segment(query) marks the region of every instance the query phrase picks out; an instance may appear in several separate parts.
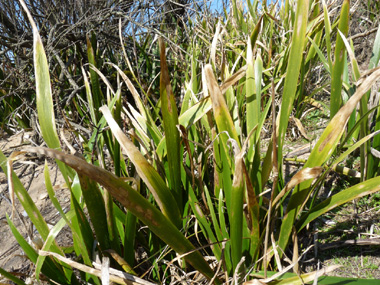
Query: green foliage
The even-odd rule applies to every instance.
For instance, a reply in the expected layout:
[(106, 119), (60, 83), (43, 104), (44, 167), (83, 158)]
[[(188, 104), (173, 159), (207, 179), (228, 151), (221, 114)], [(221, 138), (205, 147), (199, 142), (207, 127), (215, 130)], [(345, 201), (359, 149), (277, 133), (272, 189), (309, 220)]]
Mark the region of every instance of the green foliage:
[[(368, 159), (371, 139), (376, 135), (367, 128), (355, 133), (355, 129), (368, 124), (367, 118), (373, 110), (367, 111), (366, 94), (380, 75), (379, 69), (373, 70), (362, 80), (354, 54), (347, 39), (349, 1), (344, 2), (338, 26), (330, 24), (328, 7), (323, 3), (323, 12), (318, 1), (298, 1), (296, 7), (288, 0), (283, 6), (265, 5), (259, 10), (258, 1), (250, 2), (247, 14), (237, 1), (232, 1), (232, 11), (217, 23), (211, 18), (189, 23), (193, 43), (180, 43), (181, 27), (174, 31), (172, 37), (178, 44), (167, 49), (163, 37), (157, 44), (151, 36), (136, 42), (142, 63), (138, 70), (133, 68), (124, 51), (127, 70), (123, 70), (114, 59), (101, 73), (105, 52), (96, 49), (96, 33), (87, 39), (88, 71), (83, 66), (80, 71), (84, 79), (85, 93), (77, 99), (75, 114), (84, 117), (83, 122), (93, 127), (90, 138), (83, 139), (83, 154), (70, 155), (62, 152), (56, 127), (48, 64), (39, 34), (30, 15), (34, 37), (37, 110), (43, 137), (49, 148), (27, 148), (22, 151), (39, 153), (56, 159), (70, 192), (71, 202), (69, 213), (64, 213), (54, 194), (47, 169), (45, 169), (45, 184), (51, 200), (61, 216), (61, 220), (50, 230), (15, 174), (10, 173), (8, 179), (13, 182), (15, 192), (43, 240), (43, 249), (64, 256), (62, 248), (54, 241), (63, 226), (68, 225), (73, 234), (74, 253), (84, 265), (90, 266), (94, 257), (93, 242), (101, 258), (112, 255), (112, 266), (136, 275), (145, 275), (144, 266), (139, 266), (135, 255), (138, 248), (146, 253), (150, 280), (163, 283), (170, 270), (190, 271), (189, 264), (211, 281), (220, 284), (225, 276), (235, 276), (237, 282), (254, 279), (251, 270), (263, 270), (266, 279), (268, 267), (282, 269), (282, 255), (293, 241), (293, 265), (277, 276), (266, 280), (266, 284), (295, 284), (297, 278), (280, 279), (280, 274), (297, 266), (299, 253), (295, 237), (313, 220), (344, 203), (379, 191), (379, 177), (363, 175), (360, 183), (344, 190), (317, 204), (318, 191), (328, 172), (342, 162), (357, 148), (361, 147), (360, 163), (365, 168), (370, 163), (379, 166), (376, 159)], [(312, 76), (312, 61), (321, 62), (329, 75), (332, 87), (342, 87), (341, 78), (348, 66), (344, 51), (348, 51), (353, 71), (353, 80), (346, 79), (343, 86), (350, 96), (341, 109), (340, 92), (334, 89), (331, 96), (331, 119), (316, 144), (303, 168), (286, 184), (283, 178), (282, 165), (286, 135), (292, 112), (301, 113), (306, 103), (315, 103), (312, 98), (323, 86), (306, 95), (305, 80)], [(37, 277), (41, 273), (51, 281), (65, 283), (86, 281), (100, 284), (97, 274), (87, 273), (78, 278), (73, 268), (55, 258), (43, 256), (27, 244), (9, 219), (9, 224), (16, 238), (36, 267)], [(262, 141), (264, 126), (270, 120), (272, 131), (268, 148), (264, 153)], [(205, 255), (212, 256), (225, 274), (216, 271), (205, 259)], [(5, 173), (14, 156), (7, 158), (1, 153), (1, 164)], [(334, 65), (331, 59), (333, 32), (337, 39)], [(184, 62), (182, 53), (177, 55), (167, 51), (175, 48), (187, 51)], [(319, 273), (314, 272), (302, 275), (305, 280), (313, 281)], [(338, 146), (341, 141), (352, 142), (344, 153)], [(141, 77), (138, 72), (149, 74), (151, 78)], [(129, 101), (123, 100), (125, 94), (132, 95)], [(361, 109), (356, 113), (356, 106), (360, 101)], [(281, 105), (276, 105), (278, 97), (280, 93)], [(378, 50), (372, 59), (378, 61)], [(186, 70), (181, 77), (180, 68)], [(116, 75), (117, 80), (108, 80)], [(272, 193), (266, 195), (268, 187)], [(146, 52), (149, 45), (152, 52)], [(183, 90), (183, 98), (178, 97)]]

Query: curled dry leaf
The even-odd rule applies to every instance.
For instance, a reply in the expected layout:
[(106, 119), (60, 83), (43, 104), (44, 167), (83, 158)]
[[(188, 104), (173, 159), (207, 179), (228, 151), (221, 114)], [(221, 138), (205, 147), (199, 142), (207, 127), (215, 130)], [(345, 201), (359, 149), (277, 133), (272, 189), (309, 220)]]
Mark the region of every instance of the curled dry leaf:
[(301, 122), (298, 118), (294, 117), (292, 117), (292, 118), (301, 134), (304, 138), (310, 141), (310, 139), (307, 135), (305, 130)]
[(315, 167), (311, 168), (306, 168), (301, 170), (295, 174), (285, 187), (276, 197), (273, 202), (273, 205), (277, 205), (275, 204), (289, 191), (297, 185), (305, 181), (310, 179), (314, 179), (320, 175), (323, 170), (323, 167)]
[(240, 142), (232, 119), (227, 106), (226, 102), (217, 82), (210, 64), (207, 64), (204, 69), (205, 73), (205, 77), (207, 82), (207, 86), (210, 92), (210, 96), (212, 101), (212, 106), (214, 114), (215, 119), (218, 127), (219, 132), (227, 131), (230, 138), (234, 139), (238, 143), (240, 148)]
[(242, 67), (236, 72), (224, 81), (220, 88), (223, 95), (227, 90), (227, 89), (233, 85), (246, 75), (247, 65), (246, 65)]
[(9, 157), (7, 161), (7, 175), (9, 191), (12, 207), (12, 211), (11, 216), (13, 220), (15, 212), (16, 211), (15, 204), (15, 195), (13, 179), (13, 174), (12, 176), (13, 170), (13, 161), (19, 159), (20, 155), (24, 154), (22, 153), (24, 152), (14, 151)]
[(211, 60), (214, 66), (216, 65), (216, 58), (215, 60), (216, 54), (217, 44), (219, 37), (219, 36), (221, 29), (221, 25), (220, 21), (219, 21), (216, 28), (215, 35), (214, 35), (211, 47)]

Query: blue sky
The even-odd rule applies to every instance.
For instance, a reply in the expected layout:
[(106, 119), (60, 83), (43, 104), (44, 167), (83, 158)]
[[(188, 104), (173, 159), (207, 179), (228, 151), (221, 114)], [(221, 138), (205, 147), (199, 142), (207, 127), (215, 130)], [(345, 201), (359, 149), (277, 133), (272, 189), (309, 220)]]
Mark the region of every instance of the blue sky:
[[(212, 10), (216, 10), (221, 13), (223, 12), (223, 2), (227, 2), (228, 5), (229, 1), (213, 0), (209, 0), (208, 3), (211, 3), (211, 8)], [(246, 1), (251, 1), (252, 4), (253, 0), (242, 0), (244, 8), (245, 7), (247, 6)], [(267, 0), (267, 4), (273, 3), (272, 2), (272, 0)], [(283, 0), (279, 0), (280, 3)]]

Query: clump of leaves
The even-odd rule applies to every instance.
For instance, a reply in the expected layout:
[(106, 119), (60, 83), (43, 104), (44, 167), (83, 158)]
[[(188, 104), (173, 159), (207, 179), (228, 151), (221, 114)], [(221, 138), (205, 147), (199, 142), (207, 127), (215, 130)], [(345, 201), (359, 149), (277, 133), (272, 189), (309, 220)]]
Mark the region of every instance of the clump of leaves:
[[(275, 5), (259, 9), (259, 1), (249, 2), (247, 16), (236, 1), (231, 1), (232, 9), (225, 22), (219, 22), (215, 27), (203, 26), (204, 33), (212, 34), (209, 61), (202, 69), (196, 56), (201, 53), (202, 37), (194, 45), (189, 61), (191, 78), (183, 84), (184, 95), (180, 108), (173, 91), (164, 41), (159, 39), (160, 69), (159, 102), (146, 105), (130, 79), (118, 66), (112, 64), (133, 97), (134, 103), (122, 104), (122, 83), (115, 91), (104, 75), (97, 69), (92, 44), (87, 41), (90, 64), (89, 81), (83, 68), (89, 115), (96, 130), (84, 145), (85, 153), (76, 155), (63, 153), (56, 130), (52, 100), (48, 64), (37, 29), (30, 14), (34, 37), (34, 57), (38, 116), (43, 138), (49, 148), (33, 147), (22, 150), (55, 158), (71, 192), (71, 210), (65, 214), (55, 199), (47, 172), (46, 184), (50, 197), (63, 218), (51, 231), (15, 174), (12, 174), (12, 163), (17, 153), (8, 158), (1, 154), (1, 166), (7, 171), (11, 189), (15, 192), (44, 241), (41, 252), (30, 247), (18, 233), (10, 219), (9, 223), (21, 246), (36, 265), (36, 277), (41, 272), (50, 280), (64, 283), (86, 281), (101, 283), (95, 271), (85, 269), (81, 280), (74, 272), (54, 238), (66, 223), (72, 229), (75, 255), (82, 256), (82, 263), (91, 267), (93, 258), (93, 243), (103, 261), (111, 255), (116, 266), (133, 275), (144, 274), (139, 266), (134, 267), (136, 247), (140, 245), (152, 260), (149, 278), (160, 283), (169, 277), (167, 269), (187, 273), (193, 267), (211, 282), (220, 283), (231, 278), (237, 283), (258, 278), (252, 271), (263, 270), (265, 279), (259, 282), (273, 285), (283, 273), (293, 269), (299, 276), (280, 281), (294, 284), (312, 281), (322, 273), (336, 268), (332, 266), (325, 271), (303, 274), (298, 270), (299, 252), (297, 235), (313, 220), (342, 204), (380, 190), (379, 177), (375, 177), (343, 190), (319, 203), (314, 203), (319, 188), (328, 172), (339, 164), (353, 151), (369, 142), (377, 133), (364, 133), (341, 154), (338, 148), (339, 142), (346, 137), (346, 128), (358, 104), (380, 76), (380, 69), (373, 69), (364, 77), (357, 76), (355, 91), (343, 106), (335, 99), (331, 120), (320, 137), (304, 166), (286, 185), (283, 180), (282, 163), (286, 132), (292, 110), (303, 89), (301, 78), (309, 73), (307, 61), (318, 56), (331, 71), (332, 81), (336, 86), (343, 71), (344, 63), (331, 64), (330, 23), (326, 5), (320, 6), (319, 1), (297, 1), (296, 10), (286, 0), (279, 13)], [(272, 122), (273, 132), (267, 152), (262, 152), (261, 139), (264, 122), (269, 118)], [(284, 254), (290, 244), (294, 245), (291, 265), (284, 266)], [(338, 27), (346, 27), (346, 11), (349, 1), (345, 1)], [(108, 151), (114, 166), (113, 172), (106, 169), (104, 148)], [(279, 273), (267, 279), (267, 268), (276, 268)], [(344, 48), (344, 34), (340, 34), (342, 43), (336, 46), (338, 56)], [(326, 37), (324, 47), (321, 35), (322, 23), (325, 23)], [(275, 102), (280, 91), (282, 101), (279, 112)], [(329, 59), (323, 61), (322, 48), (327, 48)], [(233, 41), (239, 34), (244, 35), (243, 43)], [(280, 38), (290, 36), (290, 44), (286, 45)], [(107, 96), (99, 88), (103, 81), (106, 86)], [(281, 17), (284, 26), (278, 29), (277, 17)], [(86, 206), (90, 220), (83, 213)], [(216, 263), (210, 265), (206, 256)], [(320, 7), (325, 12), (319, 15)]]

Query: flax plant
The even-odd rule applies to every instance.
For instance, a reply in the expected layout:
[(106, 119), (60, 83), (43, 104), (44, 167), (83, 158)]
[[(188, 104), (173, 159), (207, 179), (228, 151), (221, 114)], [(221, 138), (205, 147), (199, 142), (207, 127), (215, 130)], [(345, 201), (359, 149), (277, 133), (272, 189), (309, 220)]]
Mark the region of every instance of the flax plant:
[[(9, 217), (8, 222), (15, 237), (32, 262), (36, 264), (36, 277), (59, 283), (101, 283), (98, 272), (91, 268), (96, 255), (104, 260), (111, 256), (111, 265), (136, 282), (138, 275), (162, 284), (167, 282), (171, 272), (190, 279), (186, 273), (194, 269), (205, 277), (201, 282), (228, 283), (257, 282), (257, 271), (264, 271), (263, 284), (298, 284), (318, 279), (320, 272), (301, 274), (297, 268), (300, 255), (297, 236), (313, 221), (337, 206), (380, 190), (380, 179), (371, 171), (371, 178), (343, 190), (320, 203), (316, 203), (316, 195), (327, 174), (359, 147), (369, 156), (369, 142), (378, 132), (363, 131), (355, 142), (343, 152), (339, 147), (340, 142), (351, 137), (346, 131), (358, 103), (364, 105), (369, 91), (380, 75), (379, 68), (371, 69), (363, 78), (347, 38), (349, 1), (344, 2), (338, 26), (331, 25), (327, 6), (316, 1), (285, 1), (281, 6), (249, 1), (246, 11), (240, 2), (231, 0), (231, 12), (225, 11), (225, 19), (199, 19), (197, 23), (191, 23), (193, 42), (175, 46), (162, 36), (156, 41), (151, 37), (142, 40), (141, 56), (148, 60), (144, 64), (146, 73), (153, 75), (148, 89), (143, 86), (124, 49), (125, 71), (113, 61), (106, 65), (118, 79), (115, 87), (99, 69), (98, 61), (102, 53), (96, 50), (96, 33), (86, 40), (89, 65), (81, 68), (84, 80), (86, 104), (86, 119), (94, 128), (92, 134), (83, 144), (83, 154), (72, 149), (72, 154), (63, 152), (56, 127), (48, 64), (40, 36), (31, 16), (21, 0), (22, 5), (32, 25), (34, 40), (34, 58), (38, 117), (43, 137), (48, 147), (27, 147), (7, 158), (0, 152), (1, 167), (8, 176), (10, 188), (18, 198), (41, 237), (44, 245), (37, 250), (28, 244)], [(345, 48), (349, 53), (356, 88), (345, 104), (334, 102), (331, 118), (302, 169), (285, 183), (282, 171), (283, 157), (286, 146), (286, 136), (292, 113), (301, 108), (294, 103), (306, 101), (304, 81), (311, 73), (311, 61), (320, 61), (331, 76), (331, 86), (337, 86), (343, 73)], [(13, 163), (22, 153), (35, 153), (56, 159), (70, 193), (70, 210), (65, 213), (55, 196), (47, 166), (45, 170), (45, 184), (51, 200), (62, 219), (50, 229), (12, 168)], [(55, 238), (66, 224), (73, 234), (73, 253), (85, 267), (67, 259)], [(369, 112), (363, 105), (353, 127), (365, 124)], [(339, 35), (335, 50), (335, 63), (331, 61), (331, 36), (335, 31)], [(292, 244), (293, 263), (284, 268), (284, 254)], [(184, 46), (186, 62), (181, 62), (172, 52)], [(272, 129), (267, 146), (263, 141), (265, 128), (270, 120)], [(379, 52), (377, 38), (371, 67), (378, 66)], [(139, 250), (149, 256), (143, 261), (151, 268), (137, 264)], [(299, 277), (281, 278), (282, 274), (292, 269), (298, 273)], [(175, 69), (186, 65), (186, 76), (180, 77)], [(129, 102), (123, 100), (124, 85), (132, 96)], [(280, 271), (273, 277), (266, 276), (268, 267)], [(155, 57), (150, 59), (144, 48), (149, 44)], [(378, 165), (376, 159), (370, 156), (364, 165)], [(121, 280), (112, 275), (120, 284), (130, 284), (127, 278)], [(4, 273), (18, 285), (24, 282)], [(183, 33), (179, 27), (175, 35)], [(328, 267), (325, 273), (337, 267)], [(80, 274), (72, 268), (80, 268)]]

